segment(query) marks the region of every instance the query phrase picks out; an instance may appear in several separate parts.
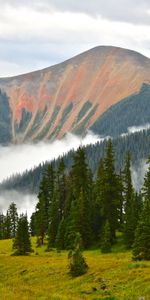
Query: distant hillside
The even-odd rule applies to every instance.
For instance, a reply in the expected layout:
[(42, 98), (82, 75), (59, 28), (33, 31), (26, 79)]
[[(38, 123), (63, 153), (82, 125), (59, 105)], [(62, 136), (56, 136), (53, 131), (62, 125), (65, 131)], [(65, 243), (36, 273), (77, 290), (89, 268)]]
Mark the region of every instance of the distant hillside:
[[(150, 154), (150, 129), (149, 129), (122, 137), (116, 138), (112, 141), (115, 152), (116, 161), (115, 162), (116, 168), (118, 173), (123, 166), (125, 156), (128, 150), (132, 155), (132, 163), (135, 168), (138, 168), (143, 159), (147, 159)], [(0, 186), (0, 190), (7, 189), (12, 189), (20, 191), (26, 191), (32, 193), (36, 193), (38, 192), (40, 180), (44, 171), (47, 167), (48, 162), (47, 162), (35, 168), (25, 172), (22, 174), (15, 175), (3, 182)], [(104, 156), (107, 141), (105, 141), (98, 143), (94, 145), (90, 145), (85, 148), (86, 152), (87, 158), (88, 163), (93, 172), (94, 176), (96, 175), (98, 163), (100, 159)], [(69, 170), (72, 164), (72, 160), (74, 151), (70, 151), (67, 155), (64, 156), (65, 165), (67, 170)], [(59, 162), (59, 158), (58, 160), (51, 162), (57, 166)], [(139, 178), (139, 182), (143, 178)]]
[[(57, 138), (62, 138), (68, 131), (83, 135), (88, 128), (92, 128), (96, 132), (111, 132), (116, 135), (124, 130), (126, 131), (128, 125), (133, 117), (128, 113), (125, 120), (124, 116), (126, 112), (123, 108), (130, 110), (130, 101), (134, 111), (133, 116), (141, 112), (136, 110), (136, 102), (140, 103), (145, 95), (145, 89), (149, 90), (150, 78), (150, 59), (136, 52), (115, 47), (101, 46), (87, 51), (60, 64), (38, 71), (23, 75), (7, 78), (0, 79), (0, 87), (1, 91), (0, 98), (0, 108), (1, 112), (0, 119), (0, 144), (9, 142), (13, 143), (34, 142), (42, 140), (53, 140)], [(116, 127), (117, 120), (113, 121), (113, 125), (114, 129), (109, 129), (109, 118), (107, 126), (107, 114), (102, 115), (112, 106), (112, 113), (108, 112), (108, 117), (112, 118), (111, 114), (116, 111), (120, 118)], [(120, 106), (125, 101), (125, 105), (113, 108), (114, 104), (119, 103)], [(138, 124), (138, 116), (135, 125), (140, 125), (142, 116), (140, 116)], [(121, 130), (116, 128), (121, 125)], [(135, 98), (137, 94), (139, 98)], [(145, 107), (146, 103), (144, 99)]]

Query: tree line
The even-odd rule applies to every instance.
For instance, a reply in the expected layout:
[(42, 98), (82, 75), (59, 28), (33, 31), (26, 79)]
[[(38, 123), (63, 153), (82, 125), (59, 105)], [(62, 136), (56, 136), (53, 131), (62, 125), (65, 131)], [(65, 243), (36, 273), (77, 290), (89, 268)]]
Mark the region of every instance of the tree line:
[[(121, 231), (124, 238), (124, 243), (127, 249), (133, 249), (133, 257), (136, 259), (150, 259), (150, 158), (148, 162), (149, 167), (144, 180), (144, 184), (142, 189), (138, 194), (134, 189), (132, 182), (131, 171), (131, 155), (127, 152), (123, 168), (118, 172), (116, 172), (115, 165), (115, 155), (111, 140), (108, 140), (104, 157), (99, 161), (97, 174), (95, 179), (93, 179), (93, 174), (87, 163), (85, 149), (80, 147), (74, 154), (72, 166), (69, 172), (66, 172), (65, 166), (63, 158), (59, 161), (59, 165), (55, 168), (54, 164), (49, 164), (42, 177), (38, 195), (38, 201), (35, 211), (31, 216), (30, 229), (30, 234), (37, 237), (37, 246), (41, 246), (46, 243), (48, 252), (52, 248), (57, 248), (58, 250), (69, 249), (74, 250), (75, 241), (79, 234), (83, 249), (88, 249), (93, 246), (100, 247), (103, 253), (111, 252), (112, 247), (116, 242), (116, 233)], [(29, 241), (29, 234), (26, 215), (21, 215), (19, 219), (15, 211), (15, 223), (12, 220), (10, 206), (5, 216), (1, 214), (0, 221), (0, 238), (14, 238), (14, 248), (19, 246), (19, 231), (21, 236), (26, 236), (26, 243), (29, 247), (27, 253), (31, 248), (27, 241)], [(23, 221), (26, 222), (26, 226), (21, 226)], [(14, 210), (16, 204), (11, 204)], [(22, 229), (26, 227), (26, 233)], [(13, 226), (15, 224), (15, 231)]]

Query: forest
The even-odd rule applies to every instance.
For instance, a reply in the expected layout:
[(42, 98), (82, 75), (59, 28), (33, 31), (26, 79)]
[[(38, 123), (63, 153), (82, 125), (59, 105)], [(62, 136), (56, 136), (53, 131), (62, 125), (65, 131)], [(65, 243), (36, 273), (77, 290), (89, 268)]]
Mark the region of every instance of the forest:
[(142, 189), (138, 192), (134, 189), (131, 176), (131, 155), (127, 151), (124, 163), (123, 168), (117, 171), (115, 165), (115, 154), (112, 142), (110, 139), (106, 144), (104, 155), (99, 162), (96, 176), (94, 177), (92, 172), (87, 163), (85, 149), (81, 147), (73, 154), (73, 158), (72, 165), (69, 172), (66, 172), (65, 166), (63, 158), (59, 160), (59, 164), (55, 166), (54, 163), (49, 164), (43, 173), (40, 184), (38, 195), (38, 202), (31, 217), (30, 224), (28, 225), (27, 215), (22, 215), (18, 216), (16, 204), (12, 203), (9, 207), (6, 214), (1, 213), (0, 218), (0, 239), (6, 239), (13, 238), (13, 248), (16, 255), (21, 255), (28, 254), (32, 251), (31, 247), (30, 236), (36, 236), (36, 245), (39, 247), (46, 243), (47, 252), (54, 248), (58, 250), (70, 250), (75, 259), (77, 254), (86, 269), (86, 265), (80, 251), (82, 249), (90, 249), (93, 247), (100, 248), (102, 253), (109, 253), (116, 242), (116, 237), (119, 232), (123, 237), (124, 244), (127, 250), (132, 248), (133, 260), (150, 260), (150, 158), (148, 161), (148, 168)]

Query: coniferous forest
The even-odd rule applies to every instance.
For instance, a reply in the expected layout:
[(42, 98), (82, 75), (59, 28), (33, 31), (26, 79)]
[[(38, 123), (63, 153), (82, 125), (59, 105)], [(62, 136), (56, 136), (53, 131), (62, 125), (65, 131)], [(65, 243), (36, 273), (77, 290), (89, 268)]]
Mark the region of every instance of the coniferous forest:
[[(70, 255), (72, 261), (79, 262), (78, 259), (83, 263), (82, 267), (78, 273), (84, 273), (87, 268), (85, 261), (79, 249), (90, 249), (94, 247), (101, 249), (101, 253), (109, 253), (116, 242), (117, 233), (121, 233), (126, 249), (132, 249), (133, 260), (150, 260), (150, 160), (148, 160), (148, 170), (145, 176), (143, 188), (138, 192), (134, 189), (131, 176), (131, 154), (127, 152), (122, 169), (116, 171), (115, 164), (115, 154), (111, 140), (109, 140), (106, 145), (104, 156), (100, 159), (95, 178), (87, 163), (85, 149), (80, 147), (74, 154), (71, 168), (67, 173), (63, 158), (59, 160), (59, 164), (49, 164), (45, 170), (41, 179), (38, 195), (38, 202), (31, 217), (30, 224), (28, 224), (27, 215), (18, 215), (15, 203), (11, 204), (8, 209), (6, 215), (0, 214), (0, 239), (6, 239), (13, 238), (13, 245), (14, 253), (20, 255), (27, 254), (32, 251), (31, 247), (30, 236), (36, 236), (36, 244), (39, 248), (45, 243), (48, 251), (55, 248), (59, 251), (64, 249), (72, 251)], [(71, 262), (70, 267), (72, 272), (77, 272)]]

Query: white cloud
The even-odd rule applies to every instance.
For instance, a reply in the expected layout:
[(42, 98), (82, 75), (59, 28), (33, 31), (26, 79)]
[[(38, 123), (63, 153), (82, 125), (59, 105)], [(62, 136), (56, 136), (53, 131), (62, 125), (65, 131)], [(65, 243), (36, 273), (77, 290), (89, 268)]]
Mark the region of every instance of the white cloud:
[(18, 213), (20, 214), (23, 213), (27, 213), (28, 215), (28, 220), (33, 212), (35, 211), (35, 207), (38, 199), (37, 200), (37, 195), (31, 194), (24, 194), (14, 190), (8, 190), (10, 191), (5, 190), (0, 193), (0, 212), (2, 212), (5, 214), (10, 204), (13, 202), (16, 204)]
[(99, 141), (104, 140), (96, 135), (92, 134), (90, 131), (83, 139), (72, 134), (68, 133), (65, 138), (61, 140), (57, 140), (52, 143), (45, 143), (41, 142), (37, 144), (32, 145), (28, 144), (20, 145), (12, 145), (5, 147), (0, 146), (0, 181), (11, 175), (15, 173), (22, 172), (33, 167), (38, 165), (40, 163), (57, 158), (72, 149), (77, 149), (81, 145), (93, 144)]
[[(110, 5), (105, 1), (95, 1), (95, 6), (93, 5), (94, 1), (82, 1), (77, 5), (75, 1), (33, 1), (33, 3), (22, 1), (6, 1), (1, 3), (0, 20), (0, 61), (4, 62), (0, 70), (0, 76), (17, 74), (45, 67), (62, 61), (90, 48), (99, 45), (113, 45), (132, 49), (141, 52), (145, 55), (150, 57), (150, 27), (149, 22), (131, 22), (126, 18), (119, 18), (123, 12), (125, 16), (125, 9), (121, 9), (121, 5), (117, 4), (117, 11), (121, 13), (116, 16), (116, 7), (113, 0), (110, 1)], [(135, 11), (144, 11), (148, 14), (147, 6), (148, 2), (142, 0), (142, 5), (136, 6), (134, 1), (130, 5), (127, 0), (128, 12), (127, 17), (131, 12), (129, 8), (134, 7)], [(90, 10), (96, 13), (96, 15), (92, 13), (90, 15)], [(110, 16), (106, 15), (108, 11)], [(113, 7), (112, 11), (109, 7)]]

